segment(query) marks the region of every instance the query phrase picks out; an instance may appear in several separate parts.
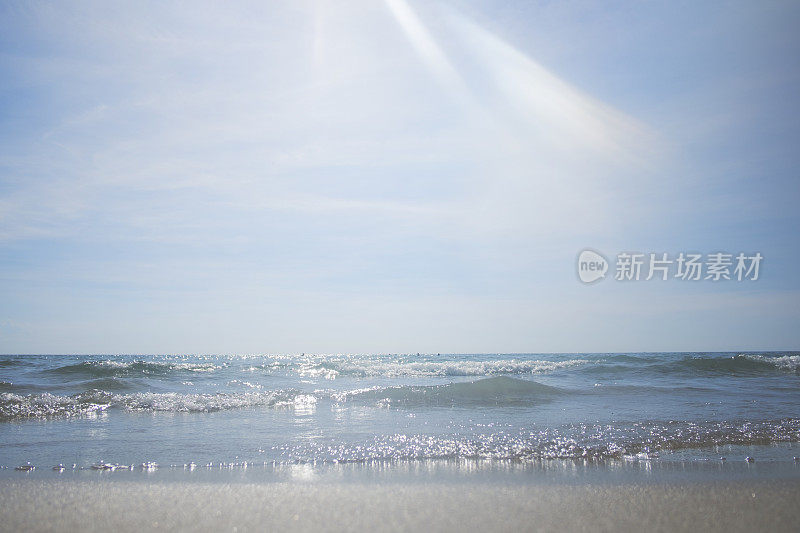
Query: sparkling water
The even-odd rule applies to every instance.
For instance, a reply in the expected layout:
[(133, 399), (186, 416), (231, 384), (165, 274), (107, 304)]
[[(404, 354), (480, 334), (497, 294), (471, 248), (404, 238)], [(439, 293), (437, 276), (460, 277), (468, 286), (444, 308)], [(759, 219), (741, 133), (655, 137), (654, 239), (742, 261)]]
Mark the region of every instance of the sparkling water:
[(297, 465), (363, 464), (367, 465), (416, 464), (428, 469), (436, 462), (527, 465), (587, 461), (600, 465), (629, 460), (656, 462), (714, 460), (779, 462), (796, 469), (800, 428), (800, 355), (794, 352), (765, 353), (500, 354), (264, 355), (0, 355), (0, 465), (10, 472), (29, 463), (41, 469), (80, 470), (236, 468)]

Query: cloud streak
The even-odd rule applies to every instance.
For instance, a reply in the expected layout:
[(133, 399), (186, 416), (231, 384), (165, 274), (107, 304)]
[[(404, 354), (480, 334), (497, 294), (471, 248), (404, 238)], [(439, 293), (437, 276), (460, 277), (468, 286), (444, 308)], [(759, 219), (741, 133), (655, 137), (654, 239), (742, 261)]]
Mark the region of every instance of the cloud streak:
[[(6, 7), (0, 19), (0, 73), (11, 88), (0, 97), (0, 250), (10, 259), (0, 266), (5, 294), (13, 294), (0, 321), (35, 324), (35, 310), (28, 316), (18, 310), (45, 304), (47, 290), (62, 291), (63, 308), (101, 322), (92, 306), (100, 302), (112, 308), (132, 302), (126, 284), (159, 301), (174, 285), (188, 302), (191, 291), (215, 293), (216, 303), (233, 313), (224, 323), (254, 321), (225, 303), (226, 297), (273, 316), (281, 310), (255, 301), (318, 294), (326, 309), (336, 309), (335, 301), (356, 298), (340, 320), (360, 321), (371, 301), (400, 325), (420, 324), (410, 316), (434, 301), (437, 312), (446, 314), (447, 302), (470, 302), (462, 319), (473, 325), (488, 321), (487, 331), (510, 331), (501, 324), (515, 315), (540, 318), (574, 288), (574, 275), (556, 265), (571, 264), (576, 250), (586, 246), (626, 248), (657, 241), (654, 247), (692, 233), (668, 215), (750, 204), (751, 195), (735, 192), (725, 198), (694, 193), (688, 179), (672, 187), (677, 169), (704, 172), (675, 149), (675, 137), (648, 125), (661, 104), (641, 104), (647, 94), (621, 94), (615, 106), (591, 88), (567, 80), (554, 50), (540, 50), (547, 27), (529, 13), (524, 16), (525, 33), (499, 7), (485, 7), (482, 18), (466, 15), (451, 2), (299, 0), (288, 4), (244, 2), (222, 7), (200, 2), (190, 8), (177, 4), (110, 6), (102, 2), (67, 7), (56, 3)], [(323, 312), (306, 321), (301, 305), (285, 305), (297, 325), (294, 334), (318, 327), (332, 334)], [(682, 113), (673, 100), (676, 123), (702, 123), (702, 105)], [(18, 287), (45, 287), (40, 304), (32, 305)], [(559, 20), (558, 31), (580, 36), (576, 17)], [(590, 38), (570, 42), (577, 58), (594, 49)], [(736, 154), (709, 157), (709, 166), (737, 165)], [(546, 15), (549, 7), (515, 4), (516, 11)], [(70, 301), (93, 278), (109, 281)], [(648, 36), (629, 35), (638, 45), (655, 48)], [(243, 294), (251, 280), (256, 286), (254, 300)], [(402, 302), (404, 313), (392, 313), (391, 301)], [(482, 303), (495, 312), (492, 319), (480, 311)]]

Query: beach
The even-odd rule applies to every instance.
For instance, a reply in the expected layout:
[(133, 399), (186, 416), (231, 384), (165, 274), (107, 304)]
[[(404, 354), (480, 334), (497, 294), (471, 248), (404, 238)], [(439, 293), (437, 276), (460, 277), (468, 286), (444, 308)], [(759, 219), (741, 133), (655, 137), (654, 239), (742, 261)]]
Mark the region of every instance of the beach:
[(0, 531), (284, 531), (790, 531), (800, 520), (800, 420), (796, 413), (800, 357), (796, 352), (744, 353), (653, 353), (649, 354), (396, 354), (211, 356), (119, 355), (4, 356), (0, 411)]
[(800, 532), (800, 94), (800, 2), (591, 2), (452, 0), (69, 2), (0, 1), (0, 482), (0, 533), (38, 531), (144, 533), (151, 531), (668, 532)]
[(528, 463), (553, 459), (609, 461), (718, 461), (723, 456), (740, 463), (747, 457), (792, 464), (800, 434), (796, 397), (800, 388), (800, 355), (794, 352), (734, 353), (580, 354), (352, 354), (222, 355), (80, 355), (3, 356), (0, 389), (0, 446), (5, 451), (0, 466), (13, 469), (28, 462), (47, 469), (59, 464), (88, 468), (98, 463), (126, 465), (156, 464), (163, 469), (193, 463), (202, 467), (234, 464), (365, 463), (375, 461), (484, 460)]
[(148, 531), (152, 530), (193, 531), (541, 531), (794, 531), (800, 518), (800, 481), (740, 481), (693, 483), (556, 486), (505, 486), (501, 484), (352, 484), (276, 483), (272, 484), (202, 483), (171, 483), (35, 480), (5, 480), (0, 485), (0, 529), (7, 531)]

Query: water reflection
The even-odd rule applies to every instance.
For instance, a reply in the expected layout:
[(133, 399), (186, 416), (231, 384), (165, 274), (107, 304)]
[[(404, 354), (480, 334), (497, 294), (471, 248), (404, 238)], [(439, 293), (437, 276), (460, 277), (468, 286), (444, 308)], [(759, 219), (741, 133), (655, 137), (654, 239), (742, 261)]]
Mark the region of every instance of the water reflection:
[(769, 461), (750, 463), (743, 461), (666, 461), (629, 458), (609, 460), (578, 459), (570, 460), (552, 459), (529, 461), (478, 459), (387, 461), (379, 460), (355, 463), (341, 463), (317, 461), (276, 462), (272, 461), (254, 463), (245, 461), (213, 463), (201, 467), (194, 464), (160, 466), (152, 463), (127, 466), (113, 464), (114, 468), (83, 466), (55, 469), (25, 465), (24, 469), (0, 469), (0, 478), (30, 477), (68, 479), (100, 479), (122, 481), (166, 481), (227, 483), (231, 482), (372, 483), (494, 483), (518, 485), (592, 483), (657, 483), (692, 479), (702, 481), (749, 479), (800, 479), (800, 465), (793, 461)]

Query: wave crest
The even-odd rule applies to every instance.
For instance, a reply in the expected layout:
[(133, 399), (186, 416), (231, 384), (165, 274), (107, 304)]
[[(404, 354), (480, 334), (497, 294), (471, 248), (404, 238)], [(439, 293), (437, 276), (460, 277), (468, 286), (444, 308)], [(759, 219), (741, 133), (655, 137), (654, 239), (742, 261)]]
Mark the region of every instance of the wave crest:
[(176, 372), (213, 372), (221, 367), (212, 363), (187, 363), (140, 361), (124, 362), (107, 360), (105, 361), (85, 361), (75, 364), (66, 365), (51, 369), (45, 372), (62, 376), (71, 376), (93, 378), (167, 376)]
[(482, 361), (422, 361), (400, 362), (372, 361), (350, 361), (346, 360), (304, 364), (298, 369), (301, 375), (331, 379), (339, 375), (362, 377), (380, 377), (391, 378), (414, 377), (459, 377), (540, 374), (590, 363), (590, 361), (583, 359), (577, 359), (562, 361), (532, 360), (528, 361), (512, 359), (506, 360)]
[(93, 390), (70, 396), (61, 396), (48, 393), (23, 395), (8, 393), (0, 393), (0, 420), (9, 420), (31, 418), (35, 419), (65, 417), (77, 417), (95, 415), (99, 412), (114, 408), (132, 412), (212, 412), (224, 410), (251, 407), (295, 407), (307, 409), (316, 403), (316, 397), (294, 391), (276, 391), (233, 394), (227, 393), (203, 394), (151, 393), (117, 394), (102, 390)]
[(725, 358), (715, 357), (687, 357), (674, 363), (663, 365), (660, 369), (670, 371), (690, 371), (717, 374), (742, 375), (753, 375), (766, 372), (785, 371), (797, 372), (800, 365), (800, 356), (795, 355), (775, 357), (752, 354), (740, 354)]
[(534, 403), (548, 401), (562, 392), (559, 389), (531, 381), (502, 376), (498, 376), (475, 381), (426, 386), (404, 386), (363, 389), (333, 396), (333, 399), (338, 401), (357, 400), (374, 401), (386, 406), (440, 406), (444, 407), (467, 406), (529, 405)]
[(619, 355), (605, 358), (594, 365), (583, 367), (578, 371), (585, 374), (622, 375), (633, 373), (645, 376), (649, 374), (662, 375), (678, 374), (691, 375), (740, 376), (750, 376), (785, 372), (796, 373), (800, 372), (800, 355), (780, 355), (739, 354), (731, 356), (704, 356), (700, 355), (688, 356), (675, 360), (666, 360), (655, 355), (651, 357)]

